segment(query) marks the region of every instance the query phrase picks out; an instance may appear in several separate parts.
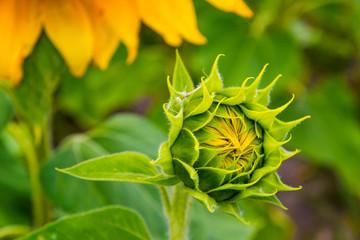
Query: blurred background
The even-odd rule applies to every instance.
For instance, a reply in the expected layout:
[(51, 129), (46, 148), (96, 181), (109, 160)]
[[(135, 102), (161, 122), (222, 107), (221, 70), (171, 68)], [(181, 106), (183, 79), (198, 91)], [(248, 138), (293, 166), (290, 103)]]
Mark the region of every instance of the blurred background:
[[(201, 0), (195, 0), (199, 29), (208, 40), (206, 45), (196, 46), (186, 42), (178, 49), (194, 81), (198, 83), (201, 77), (209, 73), (216, 56), (221, 53), (226, 55), (220, 58), (219, 67), (225, 86), (239, 85), (246, 77), (256, 77), (266, 63), (270, 63), (260, 85), (265, 86), (279, 74), (283, 75), (272, 92), (271, 108), (285, 104), (295, 93), (295, 101), (278, 117), (283, 120), (293, 120), (311, 114), (311, 118), (292, 130), (292, 141), (287, 144), (288, 150), (301, 149), (301, 153), (282, 164), (279, 173), (285, 183), (294, 186), (302, 185), (302, 190), (294, 192), (282, 192), (277, 195), (289, 210), (285, 211), (277, 207), (251, 202), (240, 203), (246, 208), (245, 217), (253, 224), (246, 227), (231, 217), (220, 213), (210, 214), (199, 203), (194, 203), (190, 236), (194, 239), (305, 239), (327, 240), (338, 239), (360, 239), (360, 26), (360, 0), (276, 0), (246, 1), (254, 13), (254, 18), (247, 19), (221, 11)], [(70, 166), (75, 163), (103, 154), (128, 150), (139, 150), (155, 160), (159, 144), (166, 139), (166, 133), (169, 126), (161, 106), (169, 97), (166, 82), (167, 76), (172, 74), (175, 61), (175, 49), (166, 45), (161, 37), (142, 24), (139, 53), (133, 65), (125, 65), (126, 49), (122, 44), (105, 72), (90, 66), (85, 76), (81, 78), (74, 78), (60, 60), (59, 54), (43, 34), (35, 49), (25, 62), (25, 71), (29, 72), (15, 93), (26, 97), (23, 103), (11, 103), (5, 92), (0, 92), (0, 110), (6, 113), (0, 117), (0, 128), (4, 128), (6, 123), (13, 113), (12, 105), (22, 105), (25, 117), (30, 110), (33, 117), (40, 114), (47, 108), (45, 99), (50, 97), (45, 93), (38, 93), (34, 81), (40, 81), (41, 75), (49, 69), (61, 72), (54, 100), (53, 127), (54, 155), (43, 165), (42, 176), (45, 192), (55, 209), (54, 218), (110, 204), (121, 204), (135, 208), (145, 219), (154, 239), (166, 239), (166, 222), (162, 213), (160, 197), (155, 187), (136, 184), (87, 182), (57, 173), (53, 168)], [(0, 172), (0, 227), (12, 224), (28, 224), (31, 215), (30, 188), (27, 174), (22, 162), (23, 152), (5, 130), (1, 135), (0, 144), (1, 165)], [(26, 100), (34, 97), (39, 103), (37, 108), (26, 107)], [(40, 84), (50, 84), (44, 80)]]

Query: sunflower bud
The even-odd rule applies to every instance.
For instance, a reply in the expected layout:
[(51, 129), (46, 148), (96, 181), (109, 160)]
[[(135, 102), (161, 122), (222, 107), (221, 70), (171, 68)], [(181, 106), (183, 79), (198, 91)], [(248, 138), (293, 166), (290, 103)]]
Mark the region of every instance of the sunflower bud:
[(246, 79), (239, 87), (223, 88), (222, 82), (217, 69), (218, 56), (209, 75), (206, 79), (201, 79), (201, 84), (195, 88), (178, 54), (172, 83), (168, 80), (168, 85), (170, 93), (170, 101), (164, 105), (164, 110), (171, 123), (168, 141), (162, 144), (159, 151), (159, 157), (155, 163), (159, 165), (164, 173), (168, 175), (176, 175), (184, 184), (191, 195), (202, 203), (212, 212), (217, 208), (224, 212), (234, 215), (240, 220), (244, 221), (236, 202), (243, 199), (254, 199), (267, 201), (285, 208), (275, 196), (278, 191), (298, 190), (282, 183), (276, 172), (282, 162), (299, 152), (298, 150), (290, 152), (281, 147), (289, 141), (288, 132), (295, 126), (309, 116), (294, 121), (284, 122), (275, 117), (292, 102), (293, 98), (283, 106), (273, 109), (268, 109), (269, 94), (278, 77), (269, 85), (263, 89), (257, 89), (262, 76), (265, 70), (266, 65), (257, 78), (248, 85), (250, 78)]

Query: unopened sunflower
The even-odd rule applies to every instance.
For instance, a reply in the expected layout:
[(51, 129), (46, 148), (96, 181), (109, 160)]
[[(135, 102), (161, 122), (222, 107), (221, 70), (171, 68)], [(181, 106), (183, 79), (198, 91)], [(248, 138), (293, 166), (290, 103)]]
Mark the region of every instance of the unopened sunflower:
[[(139, 42), (139, 33), (141, 22), (147, 25), (163, 37), (168, 44), (174, 46), (180, 45), (183, 39), (195, 44), (202, 44), (206, 42), (205, 37), (199, 32), (192, 0), (103, 0), (63, 0), (59, 1), (53, 0), (0, 0), (0, 79), (10, 80), (15, 86), (21, 79), (23, 74), (22, 69), (23, 60), (31, 53), (43, 29), (65, 60), (72, 74), (76, 76), (82, 76), (86, 70), (88, 64), (92, 61), (102, 69), (106, 68), (119, 43), (123, 42), (128, 50), (127, 63), (132, 62), (136, 56)], [(221, 10), (232, 12), (244, 17), (252, 17), (252, 12), (242, 0), (206, 0)]]
[(298, 151), (287, 151), (282, 146), (292, 138), (287, 134), (291, 129), (309, 116), (294, 121), (286, 122), (279, 120), (276, 116), (281, 112), (292, 102), (293, 98), (283, 106), (273, 109), (268, 109), (269, 94), (278, 77), (269, 85), (263, 89), (258, 89), (258, 85), (265, 70), (266, 65), (257, 78), (249, 85), (249, 77), (239, 87), (223, 88), (222, 81), (217, 70), (217, 58), (210, 74), (206, 79), (202, 79), (200, 84), (196, 89), (179, 56), (178, 56), (172, 85), (168, 79), (168, 85), (170, 92), (170, 101), (164, 105), (164, 110), (171, 123), (168, 141), (162, 144), (159, 151), (159, 157), (154, 163), (160, 166), (165, 175), (176, 176), (182, 181), (190, 195), (201, 202), (212, 212), (217, 208), (226, 213), (234, 215), (240, 220), (244, 221), (241, 212), (238, 208), (237, 201), (244, 199), (253, 199), (266, 201), (284, 207), (275, 195), (279, 191), (287, 191), (301, 189), (287, 186), (281, 180), (276, 172), (283, 161), (295, 155)]

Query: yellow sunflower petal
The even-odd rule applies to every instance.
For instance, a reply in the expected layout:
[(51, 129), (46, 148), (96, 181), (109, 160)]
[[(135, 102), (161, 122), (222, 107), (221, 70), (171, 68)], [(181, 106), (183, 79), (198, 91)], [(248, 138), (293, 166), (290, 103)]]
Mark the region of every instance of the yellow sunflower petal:
[(39, 35), (41, 30), (39, 10), (39, 0), (33, 0), (23, 1), (21, 0), (2, 0), (0, 3), (0, 56), (0, 78), (10, 80), (14, 86), (21, 80), (23, 74), (22, 69), (22, 65), (25, 58), (30, 54)]
[(233, 12), (243, 17), (251, 17), (253, 16), (253, 12), (251, 10), (246, 4), (243, 0), (206, 0), (214, 6), (224, 11), (231, 12)]
[(105, 18), (108, 22), (111, 27), (116, 34), (118, 38), (124, 42), (127, 48), (128, 52), (127, 63), (131, 63), (136, 58), (139, 42), (139, 37), (138, 37), (140, 29), (140, 21), (136, 4), (135, 0), (109, 0), (105, 1), (99, 0), (99, 5), (102, 5), (103, 9), (103, 13)]
[(91, 18), (93, 29), (94, 46), (94, 50), (93, 61), (100, 69), (105, 70), (108, 66), (108, 65), (118, 46), (120, 40), (118, 36), (114, 32), (110, 25), (107, 22), (104, 16), (104, 7), (97, 1), (92, 2), (86, 2), (88, 10)]
[(88, 65), (93, 55), (93, 50), (94, 46), (92, 25), (88, 11), (82, 0), (63, 0), (59, 1), (55, 0), (45, 0), (44, 21), (44, 27), (48, 36), (64, 58), (73, 75), (78, 76), (82, 76), (85, 72)]
[(197, 44), (202, 44), (206, 42), (205, 37), (198, 31), (193, 3), (191, 0), (154, 0), (150, 1), (146, 0), (137, 0), (140, 15), (144, 23), (160, 34), (169, 45), (176, 46), (180, 45), (182, 41), (182, 37), (191, 42)]
[(136, 0), (138, 7), (140, 16), (143, 22), (163, 37), (166, 42), (170, 45), (174, 46), (178, 46), (181, 44), (182, 40), (179, 34), (176, 30), (172, 25), (171, 17), (171, 13), (168, 9), (168, 0), (151, 0), (153, 1), (145, 0)]
[(169, 8), (167, 10), (170, 14), (171, 23), (187, 41), (196, 44), (202, 44), (206, 43), (206, 38), (198, 31), (196, 16), (192, 0), (173, 0), (171, 1), (164, 1), (164, 4)]

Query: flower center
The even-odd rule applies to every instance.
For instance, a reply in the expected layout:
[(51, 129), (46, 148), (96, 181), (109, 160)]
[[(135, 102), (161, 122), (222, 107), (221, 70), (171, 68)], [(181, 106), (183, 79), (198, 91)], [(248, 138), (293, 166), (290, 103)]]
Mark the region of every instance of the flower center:
[(256, 159), (256, 148), (260, 143), (259, 139), (256, 134), (253, 124), (247, 124), (243, 116), (238, 115), (236, 112), (229, 107), (226, 107), (228, 118), (220, 117), (215, 117), (205, 128), (217, 137), (206, 141), (205, 140), (204, 144), (214, 147), (223, 149), (217, 155), (226, 155), (217, 167), (227, 169), (238, 169), (238, 173), (244, 171), (249, 164), (252, 164), (253, 160)]

